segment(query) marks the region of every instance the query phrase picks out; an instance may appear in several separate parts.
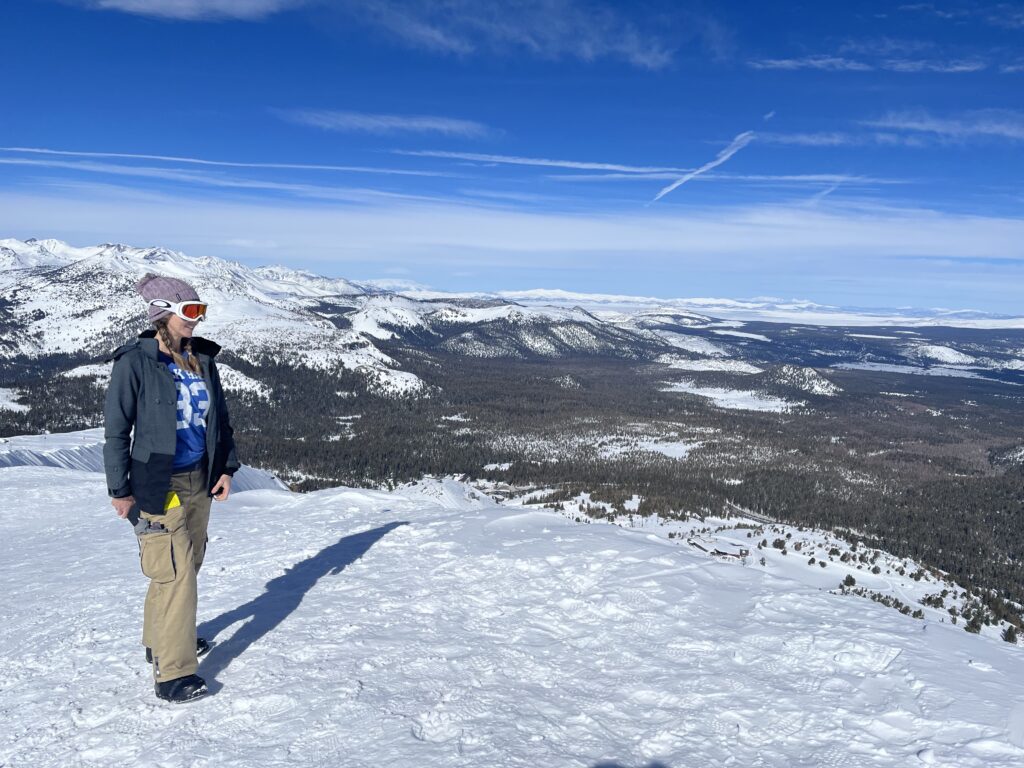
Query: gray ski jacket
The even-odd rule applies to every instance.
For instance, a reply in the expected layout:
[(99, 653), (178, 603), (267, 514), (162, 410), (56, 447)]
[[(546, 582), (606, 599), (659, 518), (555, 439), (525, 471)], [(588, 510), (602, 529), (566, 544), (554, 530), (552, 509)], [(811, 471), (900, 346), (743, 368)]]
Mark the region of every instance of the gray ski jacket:
[[(177, 391), (173, 375), (157, 356), (159, 345), (151, 328), (117, 349), (112, 356), (114, 363), (105, 403), (105, 441), (103, 451), (108, 493), (111, 497), (134, 496), (138, 509), (153, 514), (163, 514), (176, 447)], [(214, 358), (221, 348), (216, 343), (200, 337), (192, 337), (192, 350), (200, 362), (211, 402), (206, 424), (206, 453), (208, 476), (208, 494), (222, 474), (232, 475), (239, 467), (229, 416)]]

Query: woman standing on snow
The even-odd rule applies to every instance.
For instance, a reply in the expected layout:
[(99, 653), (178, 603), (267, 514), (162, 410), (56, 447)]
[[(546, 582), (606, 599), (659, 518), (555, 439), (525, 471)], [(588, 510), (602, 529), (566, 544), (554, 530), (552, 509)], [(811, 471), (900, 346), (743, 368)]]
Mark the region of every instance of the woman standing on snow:
[(142, 571), (151, 580), (144, 607), (143, 643), (153, 667), (157, 697), (180, 703), (206, 694), (205, 681), (197, 675), (197, 657), (209, 649), (209, 643), (196, 637), (197, 575), (205, 554), (211, 497), (223, 502), (229, 496), (232, 476), (239, 467), (229, 419), (214, 359), (221, 347), (193, 334), (196, 325), (205, 318), (207, 306), (189, 284), (179, 279), (147, 274), (135, 286), (148, 305), (148, 317), (155, 327), (113, 352), (114, 368), (106, 398), (104, 461), (109, 494), (118, 516), (133, 522), (138, 538)]

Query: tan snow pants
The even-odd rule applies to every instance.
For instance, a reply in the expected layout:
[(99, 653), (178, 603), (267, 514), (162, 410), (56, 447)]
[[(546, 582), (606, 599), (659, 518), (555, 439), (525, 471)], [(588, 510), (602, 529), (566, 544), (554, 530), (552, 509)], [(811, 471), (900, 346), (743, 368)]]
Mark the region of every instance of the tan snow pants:
[[(143, 644), (152, 650), (154, 675), (157, 682), (163, 682), (196, 673), (198, 666), (196, 647), (197, 575), (205, 555), (208, 524), (212, 499), (207, 494), (206, 468), (202, 467), (193, 471), (173, 474), (168, 499), (172, 505), (161, 515), (141, 511), (141, 517), (151, 524), (150, 532), (138, 535), (142, 571), (150, 580), (144, 608)], [(152, 530), (153, 525), (163, 525), (163, 530)], [(177, 505), (171, 494), (176, 494)]]

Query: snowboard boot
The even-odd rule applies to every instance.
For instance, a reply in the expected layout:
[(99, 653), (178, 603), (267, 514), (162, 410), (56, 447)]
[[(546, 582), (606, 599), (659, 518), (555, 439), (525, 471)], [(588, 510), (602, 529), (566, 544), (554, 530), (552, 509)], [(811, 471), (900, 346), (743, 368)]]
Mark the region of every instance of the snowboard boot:
[[(197, 638), (197, 658), (201, 657), (210, 651), (212, 644), (203, 638)], [(153, 660), (152, 649), (146, 646), (146, 659), (147, 663), (152, 664)]]
[(155, 684), (155, 693), (158, 698), (173, 703), (183, 703), (203, 697), (209, 692), (204, 680), (195, 674)]

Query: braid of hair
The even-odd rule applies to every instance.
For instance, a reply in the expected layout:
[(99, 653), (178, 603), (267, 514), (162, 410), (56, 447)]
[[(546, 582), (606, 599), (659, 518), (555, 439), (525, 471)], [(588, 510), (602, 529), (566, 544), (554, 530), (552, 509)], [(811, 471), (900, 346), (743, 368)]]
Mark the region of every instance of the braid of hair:
[(194, 373), (201, 376), (203, 373), (201, 364), (197, 356), (193, 353), (191, 347), (192, 341), (191, 337), (183, 340), (183, 349), (189, 353), (185, 359), (187, 367)]
[[(202, 375), (202, 368), (196, 356), (190, 353), (187, 358), (183, 356), (174, 343), (173, 339), (168, 329), (166, 320), (154, 322), (158, 334), (166, 347), (170, 351), (173, 361), (182, 369), (186, 369), (197, 374)], [(191, 339), (185, 340), (184, 348), (191, 352)]]

